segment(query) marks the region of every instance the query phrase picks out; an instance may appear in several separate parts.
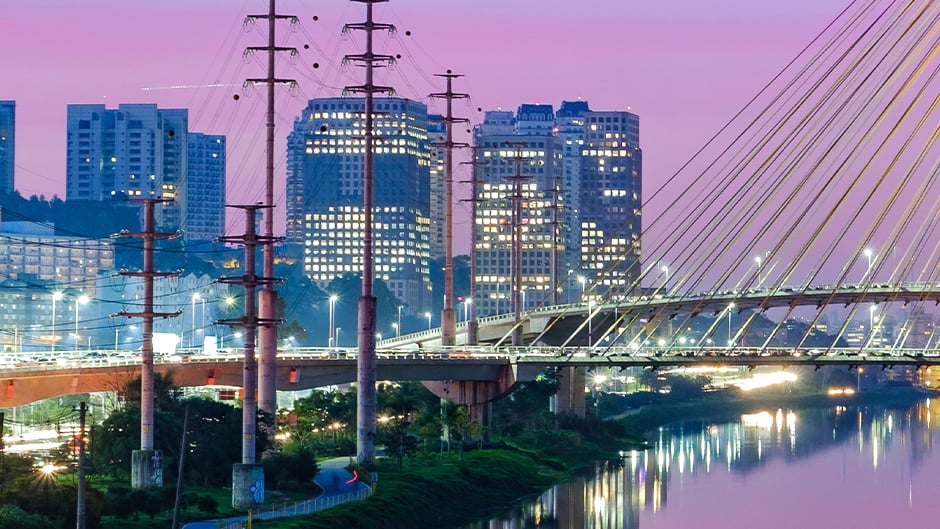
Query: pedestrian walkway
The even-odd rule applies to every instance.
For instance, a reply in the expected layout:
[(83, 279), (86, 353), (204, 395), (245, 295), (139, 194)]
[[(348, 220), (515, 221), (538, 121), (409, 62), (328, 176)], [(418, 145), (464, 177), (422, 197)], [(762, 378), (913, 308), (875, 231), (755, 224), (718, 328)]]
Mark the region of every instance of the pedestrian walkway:
[[(278, 518), (313, 513), (350, 501), (360, 500), (369, 497), (372, 492), (371, 488), (357, 480), (346, 468), (350, 463), (350, 457), (341, 457), (318, 462), (319, 471), (314, 481), (323, 489), (323, 494), (315, 498), (280, 507), (251, 514), (252, 520)], [(183, 525), (181, 529), (240, 529), (247, 525), (248, 515), (219, 519), (194, 522)]]

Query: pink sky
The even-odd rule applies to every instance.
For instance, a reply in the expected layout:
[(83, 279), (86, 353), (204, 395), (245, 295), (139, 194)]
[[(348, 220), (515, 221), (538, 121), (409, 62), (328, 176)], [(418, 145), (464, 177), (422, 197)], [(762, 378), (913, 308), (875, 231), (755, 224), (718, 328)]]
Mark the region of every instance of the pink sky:
[[(644, 152), (644, 194), (651, 194), (738, 109), (845, 6), (847, 0), (793, 0), (789, 2), (756, 2), (752, 0), (583, 1), (527, 0), (395, 0), (375, 7), (376, 20), (396, 25), (398, 34), (376, 38), (378, 51), (403, 55), (398, 66), (380, 75), (379, 82), (396, 87), (398, 95), (428, 102), (431, 112), (444, 112), (442, 102), (428, 100), (427, 93), (443, 91), (443, 82), (432, 75), (449, 69), (466, 76), (455, 83), (455, 90), (470, 93), (471, 103), (455, 105), (455, 113), (477, 122), (483, 117), (476, 109), (514, 108), (523, 103), (558, 103), (581, 97), (597, 110), (631, 109), (641, 118), (641, 146)], [(111, 109), (122, 103), (155, 103), (162, 108), (189, 108), (190, 130), (228, 136), (229, 203), (255, 202), (263, 197), (264, 87), (244, 90), (238, 86), (247, 77), (264, 77), (265, 62), (260, 56), (246, 62), (241, 55), (245, 47), (266, 45), (265, 25), (246, 31), (241, 24), (246, 15), (267, 13), (268, 3), (262, 0), (167, 0), (158, 3), (94, 0), (78, 3), (62, 0), (9, 2), (0, 21), (1, 72), (0, 98), (17, 101), (16, 188), (23, 194), (65, 195), (65, 105), (72, 103), (104, 103)], [(284, 143), (293, 121), (309, 98), (337, 96), (343, 86), (362, 83), (360, 69), (341, 65), (342, 54), (362, 52), (362, 37), (341, 35), (342, 24), (364, 20), (364, 5), (343, 0), (305, 2), (279, 1), (278, 12), (300, 17), (299, 30), (289, 33), (287, 23), (280, 23), (278, 45), (297, 47), (302, 54), (294, 61), (279, 59), (278, 77), (295, 78), (301, 85), (296, 91), (278, 90), (276, 202), (283, 204)], [(457, 252), (469, 251), (466, 204), (458, 208)], [(230, 230), (239, 230), (242, 221), (229, 214)], [(283, 208), (278, 208), (277, 225), (283, 226)], [(174, 86), (190, 88), (145, 90)]]

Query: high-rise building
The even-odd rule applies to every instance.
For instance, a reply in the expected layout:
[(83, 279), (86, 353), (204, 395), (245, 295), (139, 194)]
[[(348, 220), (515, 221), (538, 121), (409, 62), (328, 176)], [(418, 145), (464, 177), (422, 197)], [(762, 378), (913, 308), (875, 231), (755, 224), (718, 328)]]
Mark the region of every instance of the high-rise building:
[[(430, 164), (430, 258), (436, 260), (442, 260), (445, 256), (445, 180), (446, 176), (445, 163), (446, 152), (444, 146), (432, 146)], [(429, 116), (428, 135), (431, 142), (440, 144), (445, 141), (446, 127), (443, 116), (437, 115)]]
[(521, 105), (516, 114), (505, 110), (485, 112), (484, 122), (474, 129), (474, 143), (477, 147), (476, 234), (474, 249), (476, 260), (476, 299), (477, 315), (509, 312), (511, 297), (514, 201), (521, 201), (521, 269), (523, 306), (527, 310), (539, 305), (579, 300), (584, 284), (597, 284), (590, 295), (600, 297), (629, 290), (639, 275), (640, 239), (641, 165), (638, 116), (629, 112), (594, 112), (585, 101), (564, 101), (555, 115), (550, 105)]
[(154, 104), (120, 104), (117, 109), (107, 109), (102, 104), (75, 104), (67, 106), (67, 182), (66, 199), (101, 201), (119, 195), (132, 199), (154, 198), (174, 200), (169, 205), (156, 209), (157, 227), (163, 231), (181, 229), (186, 234), (202, 234), (215, 228), (197, 225), (204, 219), (199, 215), (187, 215), (187, 186), (189, 169), (188, 158), (190, 150), (188, 123), (188, 111), (184, 109), (160, 109)]
[[(304, 247), (304, 273), (322, 287), (346, 273), (360, 273), (362, 268), (364, 144), (364, 98), (322, 98), (309, 101), (288, 139), (287, 226), (292, 239), (297, 240), (299, 229)], [(399, 98), (376, 98), (374, 102), (375, 120), (373, 241), (375, 278), (383, 280), (398, 299), (407, 304), (409, 312), (424, 312), (431, 302), (430, 263), (430, 155), (427, 108), (422, 103)]]
[(0, 192), (10, 192), (14, 190), (15, 145), (15, 101), (0, 101)]
[[(473, 302), (479, 316), (511, 311), (513, 253), (517, 250), (521, 265), (521, 303), (525, 310), (543, 303), (554, 304), (559, 302), (557, 284), (561, 274), (565, 246), (560, 224), (563, 201), (561, 194), (562, 168), (562, 149), (558, 138), (553, 134), (554, 116), (550, 105), (521, 105), (516, 116), (506, 111), (491, 111), (484, 113), (484, 122), (474, 129), (474, 143), (477, 149), (477, 195), (474, 202), (477, 225), (473, 251), (476, 255), (476, 298)], [(521, 231), (521, 243), (517, 248), (515, 230), (517, 225)], [(518, 206), (518, 219), (514, 213)]]
[(187, 230), (183, 237), (188, 241), (212, 241), (223, 235), (225, 231), (226, 167), (226, 137), (221, 135), (211, 135), (190, 132), (188, 136), (188, 172), (184, 185), (183, 224)]
[(639, 145), (639, 116), (625, 111), (590, 111), (583, 114), (585, 133), (581, 157), (578, 193), (578, 226), (580, 230), (580, 271), (595, 287), (596, 294), (623, 294), (634, 288), (640, 273), (640, 261), (642, 157)]

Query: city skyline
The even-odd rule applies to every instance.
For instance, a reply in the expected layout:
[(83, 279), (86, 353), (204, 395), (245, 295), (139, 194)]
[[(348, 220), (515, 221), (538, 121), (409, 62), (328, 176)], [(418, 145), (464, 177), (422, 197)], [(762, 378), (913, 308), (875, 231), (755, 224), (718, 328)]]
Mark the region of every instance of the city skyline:
[[(526, 0), (511, 4), (394, 0), (376, 5), (375, 19), (398, 26), (396, 37), (379, 44), (382, 52), (402, 55), (398, 66), (383, 73), (380, 82), (396, 87), (397, 95), (427, 102), (430, 112), (442, 113), (443, 104), (426, 96), (444, 88), (436, 74), (449, 69), (465, 76), (455, 80), (455, 90), (470, 93), (471, 102), (455, 106), (455, 113), (479, 124), (483, 110), (514, 109), (525, 103), (551, 104), (556, 110), (563, 100), (585, 99), (594, 108), (625, 108), (641, 116), (646, 189), (656, 190), (725, 122), (844, 7), (843, 0), (762, 5), (737, 0), (717, 3), (685, 2), (662, 5), (544, 3)], [(78, 8), (48, 0), (8, 6), (6, 20), (16, 22), (0, 34), (0, 45), (20, 51), (5, 58), (7, 80), (0, 98), (17, 101), (16, 188), (24, 195), (65, 196), (65, 110), (67, 104), (103, 103), (112, 108), (122, 103), (154, 103), (163, 108), (189, 108), (192, 130), (228, 136), (228, 203), (255, 202), (263, 196), (264, 86), (242, 90), (243, 79), (265, 76), (264, 58), (241, 59), (244, 48), (266, 44), (266, 25), (243, 31), (243, 17), (268, 11), (262, 2), (204, 2), (196, 7), (177, 1), (131, 8), (113, 1), (95, 1)], [(278, 12), (297, 15), (301, 24), (291, 33), (286, 23), (278, 26), (278, 45), (297, 47), (299, 59), (278, 58), (278, 77), (297, 79), (299, 86), (293, 93), (282, 87), (277, 91), (276, 230), (283, 233), (286, 136), (309, 98), (339, 96), (343, 86), (361, 83), (361, 71), (341, 65), (342, 54), (361, 52), (361, 44), (341, 33), (342, 25), (364, 19), (362, 4), (340, 0), (312, 7), (298, 2), (279, 1)], [(457, 203), (456, 252), (469, 253), (468, 203)], [(238, 230), (237, 219), (228, 219), (228, 230)], [(463, 180), (466, 169), (457, 169), (456, 180)], [(466, 186), (458, 186), (459, 195), (467, 195)]]

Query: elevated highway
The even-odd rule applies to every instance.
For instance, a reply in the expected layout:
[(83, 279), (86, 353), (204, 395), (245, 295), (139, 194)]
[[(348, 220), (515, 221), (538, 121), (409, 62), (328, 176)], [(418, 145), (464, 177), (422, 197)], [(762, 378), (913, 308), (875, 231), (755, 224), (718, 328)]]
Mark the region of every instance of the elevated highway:
[[(457, 346), (413, 351), (382, 349), (378, 355), (378, 380), (431, 382), (431, 388), (441, 396), (469, 404), (487, 402), (517, 382), (530, 381), (548, 368), (637, 367), (655, 368), (681, 366), (807, 366), (815, 369), (827, 366), (857, 367), (865, 365), (922, 367), (940, 365), (940, 351), (933, 349), (848, 348), (844, 349), (778, 348), (613, 347), (601, 350), (584, 347), (535, 347)], [(139, 359), (106, 354), (102, 357), (13, 364), (0, 366), (0, 409), (62, 395), (119, 390), (140, 375)], [(279, 354), (276, 382), (278, 391), (299, 390), (350, 383), (356, 380), (356, 349), (299, 349)], [(242, 387), (242, 352), (234, 350), (227, 354), (211, 355), (185, 355), (157, 360), (154, 372), (173, 378), (175, 385), (187, 387), (213, 386)]]

